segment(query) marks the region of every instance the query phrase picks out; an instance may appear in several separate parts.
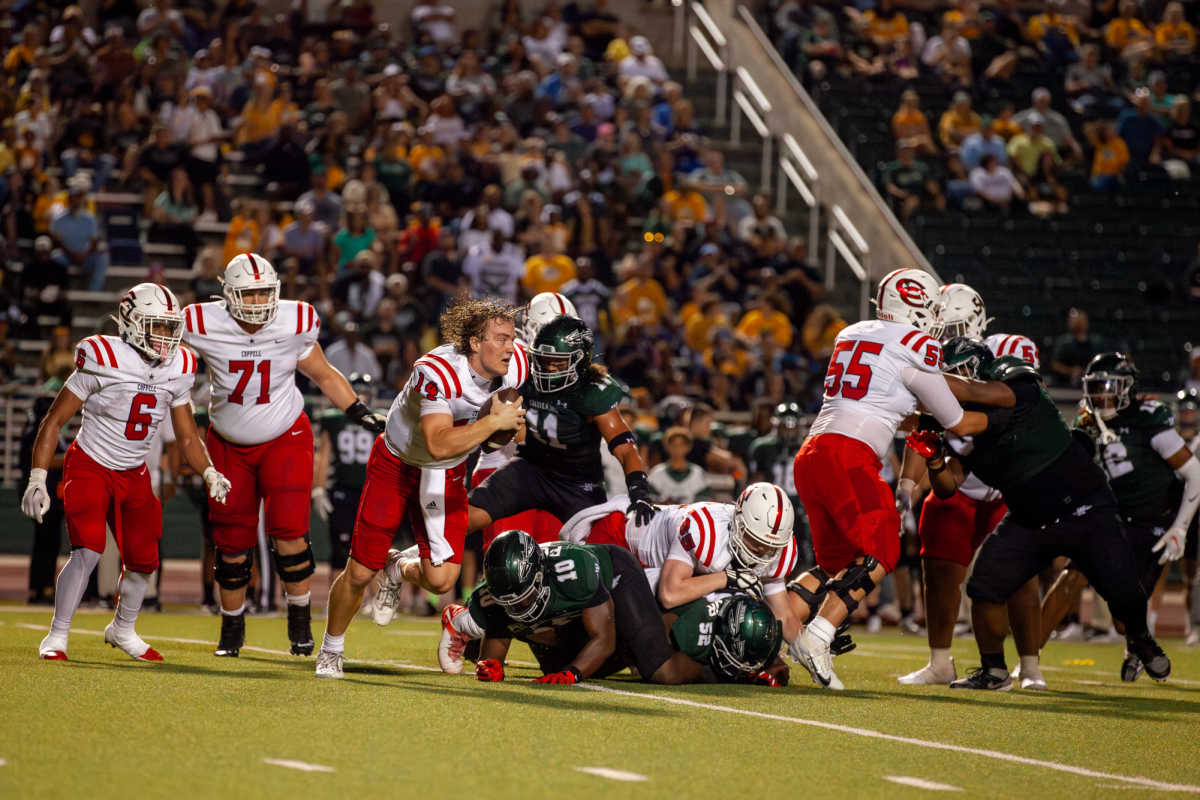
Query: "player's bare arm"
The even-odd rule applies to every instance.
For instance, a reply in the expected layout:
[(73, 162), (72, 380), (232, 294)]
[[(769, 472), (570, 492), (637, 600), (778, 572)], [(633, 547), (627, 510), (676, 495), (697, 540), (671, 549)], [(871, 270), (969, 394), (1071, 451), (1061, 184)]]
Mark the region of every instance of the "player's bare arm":
[(332, 455), (332, 441), (327, 431), (322, 431), (318, 441), (314, 457), (313, 483), (311, 495), (314, 506), (320, 519), (327, 520), (332, 509), (332, 505), (327, 493), (326, 486), (328, 479)]
[(50, 497), (46, 485), (47, 471), (52, 467), (57, 447), (59, 432), (82, 408), (84, 401), (68, 389), (62, 388), (39, 427), (33, 450), (29, 485), (22, 500), (22, 508), (25, 514), (41, 524), (44, 515), (50, 508)]
[(965, 479), (965, 472), (960, 461), (946, 453), (939, 435), (932, 431), (918, 431), (909, 435), (906, 442), (907, 448), (924, 460), (932, 490), (937, 497), (944, 499), (951, 498)]
[(326, 360), (320, 345), (315, 343), (309, 355), (297, 362), (297, 369), (316, 384), (338, 409), (344, 412), (353, 421), (371, 432), (378, 434), (383, 432), (386, 425), (386, 419), (383, 415), (372, 412), (366, 405), (362, 403), (346, 378)]
[(639, 452), (635, 437), (616, 408), (588, 420), (596, 424), (611, 452), (621, 464), (631, 502), (628, 512), (636, 515), (636, 521), (643, 526), (657, 513), (650, 496), (647, 472)]
[(198, 432), (190, 403), (171, 408), (170, 414), (178, 448), (183, 458), (196, 473), (207, 476), (213, 466), (204, 443), (201, 439)]
[(783, 639), (788, 643), (794, 641), (801, 633), (802, 622), (795, 613), (788, 599), (790, 592), (782, 591), (765, 595), (764, 600), (775, 616), (783, 625)]
[(481, 642), (479, 659), (476, 666), (476, 675), (478, 680), (486, 682), (495, 682), (502, 681), (504, 677), (503, 667), (512, 639), (485, 637)]
[(430, 455), (439, 460), (452, 459), (469, 453), (485, 441), (495, 432), (505, 430), (516, 430), (520, 436), (524, 425), (525, 409), (521, 408), (524, 400), (520, 399), (513, 403), (495, 403), (491, 414), (469, 425), (454, 427), (452, 414), (427, 414), (421, 417), (421, 426)]
[(725, 590), (728, 580), (726, 573), (722, 571), (709, 574), (694, 574), (694, 565), (675, 559), (668, 559), (663, 566), (658, 589), (659, 599), (663, 607), (667, 609), (679, 607), (714, 592)]
[(1007, 385), (999, 381), (986, 381), (955, 375), (948, 374), (944, 376), (951, 391), (959, 402), (1006, 408), (1014, 407), (1016, 403), (1016, 396)]
[(585, 679), (590, 676), (612, 655), (616, 647), (616, 634), (613, 604), (610, 598), (604, 604), (583, 610), (581, 619), (589, 639), (571, 664)]

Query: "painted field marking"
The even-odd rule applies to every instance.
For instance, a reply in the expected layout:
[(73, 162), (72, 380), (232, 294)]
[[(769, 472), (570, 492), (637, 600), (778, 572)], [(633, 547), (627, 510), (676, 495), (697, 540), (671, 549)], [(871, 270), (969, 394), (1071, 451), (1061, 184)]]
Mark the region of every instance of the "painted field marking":
[(953, 791), (958, 792), (963, 791), (961, 787), (936, 782), (914, 777), (904, 776), (882, 776), (884, 780), (899, 784), (932, 791)]
[(385, 635), (410, 636), (439, 636), (441, 632), (433, 631), (419, 631), (398, 630), (394, 631), (385, 631)]
[(318, 772), (331, 773), (335, 772), (335, 768), (296, 760), (265, 758), (263, 760), (265, 764), (272, 765), (308, 772)]
[(794, 717), (790, 717), (706, 703), (648, 693), (619, 690), (590, 683), (576, 684), (580, 689), (627, 696), (644, 700), (651, 700), (700, 709), (741, 715), (820, 728), (870, 738), (928, 748), (963, 753), (1088, 777), (1119, 781), (1149, 788), (1200, 794), (1200, 786), (1184, 784), (1174, 784), (1146, 778), (1119, 775), (996, 751), (950, 744), (882, 733), (877, 731)]
[(603, 767), (576, 767), (575, 771), (591, 774), (596, 776), (618, 781), (627, 782), (644, 782), (650, 779), (645, 776), (630, 772)]

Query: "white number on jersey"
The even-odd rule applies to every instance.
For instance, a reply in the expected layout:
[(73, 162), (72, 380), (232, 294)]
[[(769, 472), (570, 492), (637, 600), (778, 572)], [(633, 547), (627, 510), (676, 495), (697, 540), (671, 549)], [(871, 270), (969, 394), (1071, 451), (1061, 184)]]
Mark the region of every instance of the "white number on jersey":
[(338, 433), (337, 442), (341, 464), (366, 464), (375, 440), (375, 436), (366, 430), (359, 428), (354, 429), (344, 428)]
[(1104, 446), (1102, 457), (1110, 480), (1128, 474), (1134, 470), (1134, 465), (1128, 458), (1127, 450), (1124, 444), (1118, 441)]

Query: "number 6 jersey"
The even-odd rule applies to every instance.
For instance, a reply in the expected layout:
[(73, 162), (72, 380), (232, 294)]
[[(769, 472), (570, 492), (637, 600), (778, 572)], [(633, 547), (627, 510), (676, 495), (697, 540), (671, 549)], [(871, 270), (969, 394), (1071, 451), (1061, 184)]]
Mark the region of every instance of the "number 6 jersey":
[(77, 345), (76, 370), (65, 383), (65, 388), (84, 401), (82, 426), (75, 442), (94, 460), (113, 471), (124, 471), (141, 467), (151, 446), (155, 429), (168, 415), (169, 409), (188, 403), (198, 362), (195, 355), (181, 347), (170, 361), (152, 365), (137, 351), (118, 337), (96, 335), (83, 340)]
[(212, 382), (210, 417), (213, 427), (225, 440), (242, 445), (257, 445), (274, 440), (289, 430), (303, 410), (303, 398), (295, 383), (296, 364), (312, 352), (320, 330), (320, 321), (313, 306), (299, 301), (281, 300), (275, 318), (253, 334), (247, 333), (226, 310), (224, 301), (193, 304), (184, 310), (185, 326), (183, 342), (202, 356), (208, 366)]

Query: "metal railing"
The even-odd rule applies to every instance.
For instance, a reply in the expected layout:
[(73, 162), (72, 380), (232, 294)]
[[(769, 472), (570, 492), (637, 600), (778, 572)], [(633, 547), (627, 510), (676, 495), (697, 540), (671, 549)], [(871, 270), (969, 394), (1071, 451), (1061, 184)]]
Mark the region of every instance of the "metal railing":
[(809, 226), (808, 241), (813, 245), (808, 249), (807, 262), (810, 266), (816, 266), (818, 257), (817, 250), (820, 234), (820, 216), (821, 188), (819, 176), (816, 169), (790, 133), (784, 133), (782, 137), (783, 146), (780, 148), (778, 182), (776, 201), (776, 213), (780, 215), (785, 214), (787, 209), (787, 185), (789, 180), (809, 208)]
[[(839, 205), (835, 204), (831, 206), (828, 224), (828, 247), (826, 253), (825, 287), (831, 291), (835, 285), (835, 270), (838, 253), (845, 260), (861, 284), (859, 311), (860, 319), (869, 319), (869, 301), (871, 294), (869, 265), (868, 261), (870, 250), (866, 241)], [(849, 243), (841, 234), (843, 231), (849, 239)]]
[(736, 68), (733, 95), (736, 104), (732, 107), (730, 143), (735, 146), (741, 145), (741, 116), (745, 115), (762, 139), (762, 162), (760, 188), (763, 192), (770, 191), (772, 158), (772, 136), (768, 122), (772, 108), (771, 104), (747, 70), (740, 66)]
[[(713, 68), (717, 73), (715, 121), (719, 125), (725, 124), (728, 87), (728, 66), (729, 62), (728, 41), (700, 2), (691, 2), (691, 9), (696, 19), (700, 21), (703, 30), (695, 24), (689, 24), (690, 39), (688, 43), (687, 64), (687, 75), (689, 82), (697, 78), (698, 51), (702, 51)], [(681, 18), (677, 14), (677, 21)]]

